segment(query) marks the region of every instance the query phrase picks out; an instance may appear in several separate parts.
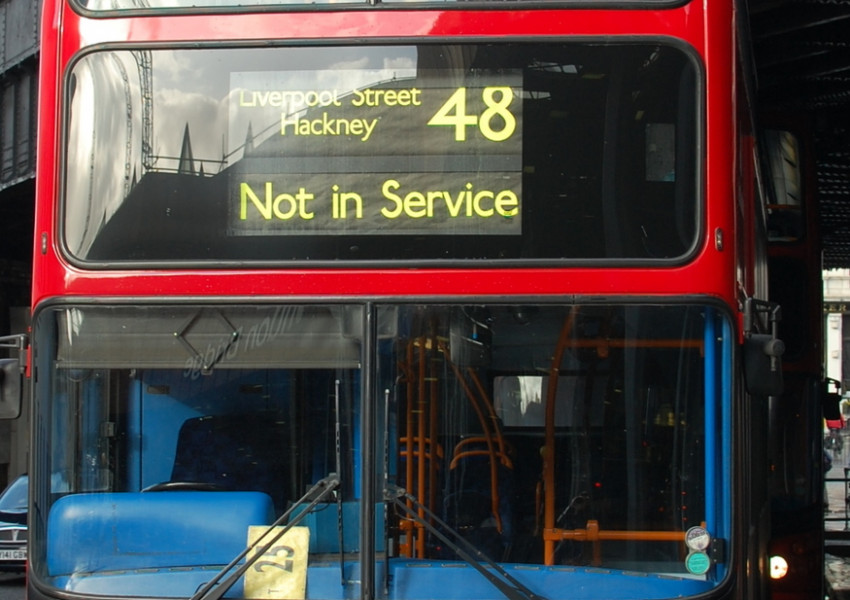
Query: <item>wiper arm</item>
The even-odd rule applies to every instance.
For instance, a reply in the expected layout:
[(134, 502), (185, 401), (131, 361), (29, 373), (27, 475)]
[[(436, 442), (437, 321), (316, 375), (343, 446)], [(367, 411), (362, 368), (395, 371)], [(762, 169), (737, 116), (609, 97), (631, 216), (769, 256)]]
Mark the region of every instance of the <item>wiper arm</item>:
[[(316, 505), (340, 485), (340, 480), (337, 474), (332, 473), (316, 483), (253, 542), (192, 596), (189, 600), (219, 600), (252, 565), (267, 552), (281, 537), (304, 519)], [(308, 505), (279, 531), (275, 532), (274, 529), (284, 523), (297, 508), (312, 497)], [(224, 578), (250, 551), (259, 547), (258, 551), (248, 559), (237, 569), (226, 578)], [(274, 532), (274, 534), (264, 545), (260, 547), (260, 542)]]
[[(425, 506), (404, 489), (387, 483), (384, 492), (384, 499), (392, 503), (401, 509), (418, 524), (424, 527), (437, 537), (467, 563), (478, 571), (509, 600), (546, 600), (546, 598), (537, 594), (509, 574), (506, 570), (486, 556)], [(451, 540), (431, 522), (421, 517), (418, 511), (422, 511), (427, 517), (435, 522), (442, 528), (454, 536), (458, 543)], [(411, 503), (416, 510), (407, 504), (405, 500)]]

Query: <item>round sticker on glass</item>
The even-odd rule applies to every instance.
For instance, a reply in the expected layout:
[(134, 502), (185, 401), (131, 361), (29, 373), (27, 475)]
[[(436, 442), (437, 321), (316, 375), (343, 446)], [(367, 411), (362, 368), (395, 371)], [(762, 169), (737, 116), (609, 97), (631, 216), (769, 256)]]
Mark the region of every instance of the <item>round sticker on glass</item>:
[(691, 552), (686, 558), (686, 568), (691, 574), (698, 575), (703, 575), (707, 573), (711, 565), (710, 557), (704, 552)]
[(711, 537), (707, 530), (703, 527), (694, 526), (688, 530), (685, 535), (685, 541), (688, 548), (693, 551), (705, 551), (709, 546), (711, 541)]

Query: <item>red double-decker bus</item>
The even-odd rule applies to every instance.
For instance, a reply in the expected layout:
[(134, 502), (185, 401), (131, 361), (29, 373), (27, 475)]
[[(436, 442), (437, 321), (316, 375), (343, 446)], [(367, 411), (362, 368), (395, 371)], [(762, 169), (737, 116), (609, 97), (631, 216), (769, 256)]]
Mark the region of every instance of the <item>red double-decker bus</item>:
[(766, 598), (770, 523), (767, 447), (769, 397), (781, 389), (779, 312), (767, 292), (765, 213), (751, 118), (743, 3), (654, 0), (605, 2), (231, 2), (223, 0), (48, 0), (44, 5), (32, 328), (29, 344), (33, 428), (28, 593), (30, 598), (284, 598), (388, 600)]

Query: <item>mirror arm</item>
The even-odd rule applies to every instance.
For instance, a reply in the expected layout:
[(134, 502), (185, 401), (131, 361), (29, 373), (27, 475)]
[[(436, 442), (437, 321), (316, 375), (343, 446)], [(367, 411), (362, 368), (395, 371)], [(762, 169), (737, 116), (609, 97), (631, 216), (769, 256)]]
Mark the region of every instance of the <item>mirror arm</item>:
[(778, 336), (778, 324), (782, 317), (780, 304), (753, 298), (746, 298), (744, 312), (744, 334), (748, 339), (755, 333), (769, 329), (771, 338), (763, 345), (763, 352), (770, 357), (771, 372), (777, 372), (781, 367), (780, 359), (785, 350), (785, 344)]
[(29, 345), (29, 340), (27, 334), (14, 334), (16, 335), (0, 336), (0, 348), (3, 348), (13, 350), (17, 350), (19, 368), (22, 375), (26, 372), (27, 364), (27, 352)]

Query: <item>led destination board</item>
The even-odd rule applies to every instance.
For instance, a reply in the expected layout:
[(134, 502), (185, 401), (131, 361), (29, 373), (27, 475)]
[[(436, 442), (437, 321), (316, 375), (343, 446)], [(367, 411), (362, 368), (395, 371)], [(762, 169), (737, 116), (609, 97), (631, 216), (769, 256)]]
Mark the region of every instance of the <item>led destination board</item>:
[(679, 261), (699, 244), (702, 194), (699, 62), (687, 52), (658, 40), (616, 43), (549, 41), (538, 42), (377, 44), (150, 49), (148, 69), (140, 70), (136, 51), (110, 48), (89, 53), (74, 62), (63, 167), (62, 244), (70, 259), (107, 269), (119, 265), (224, 264), (358, 264), (371, 261), (454, 264), (460, 261), (541, 261), (633, 259)]
[(346, 234), (351, 235), (412, 234), (520, 235), (522, 230), (522, 128), (521, 77), (520, 73), (476, 74), (451, 87), (444, 78), (415, 75), (357, 87), (362, 75), (353, 70), (323, 71), (320, 85), (304, 86), (316, 76), (305, 72), (240, 72), (231, 74), (230, 129), (232, 137), (257, 123), (269, 123), (230, 170), (229, 236)]

